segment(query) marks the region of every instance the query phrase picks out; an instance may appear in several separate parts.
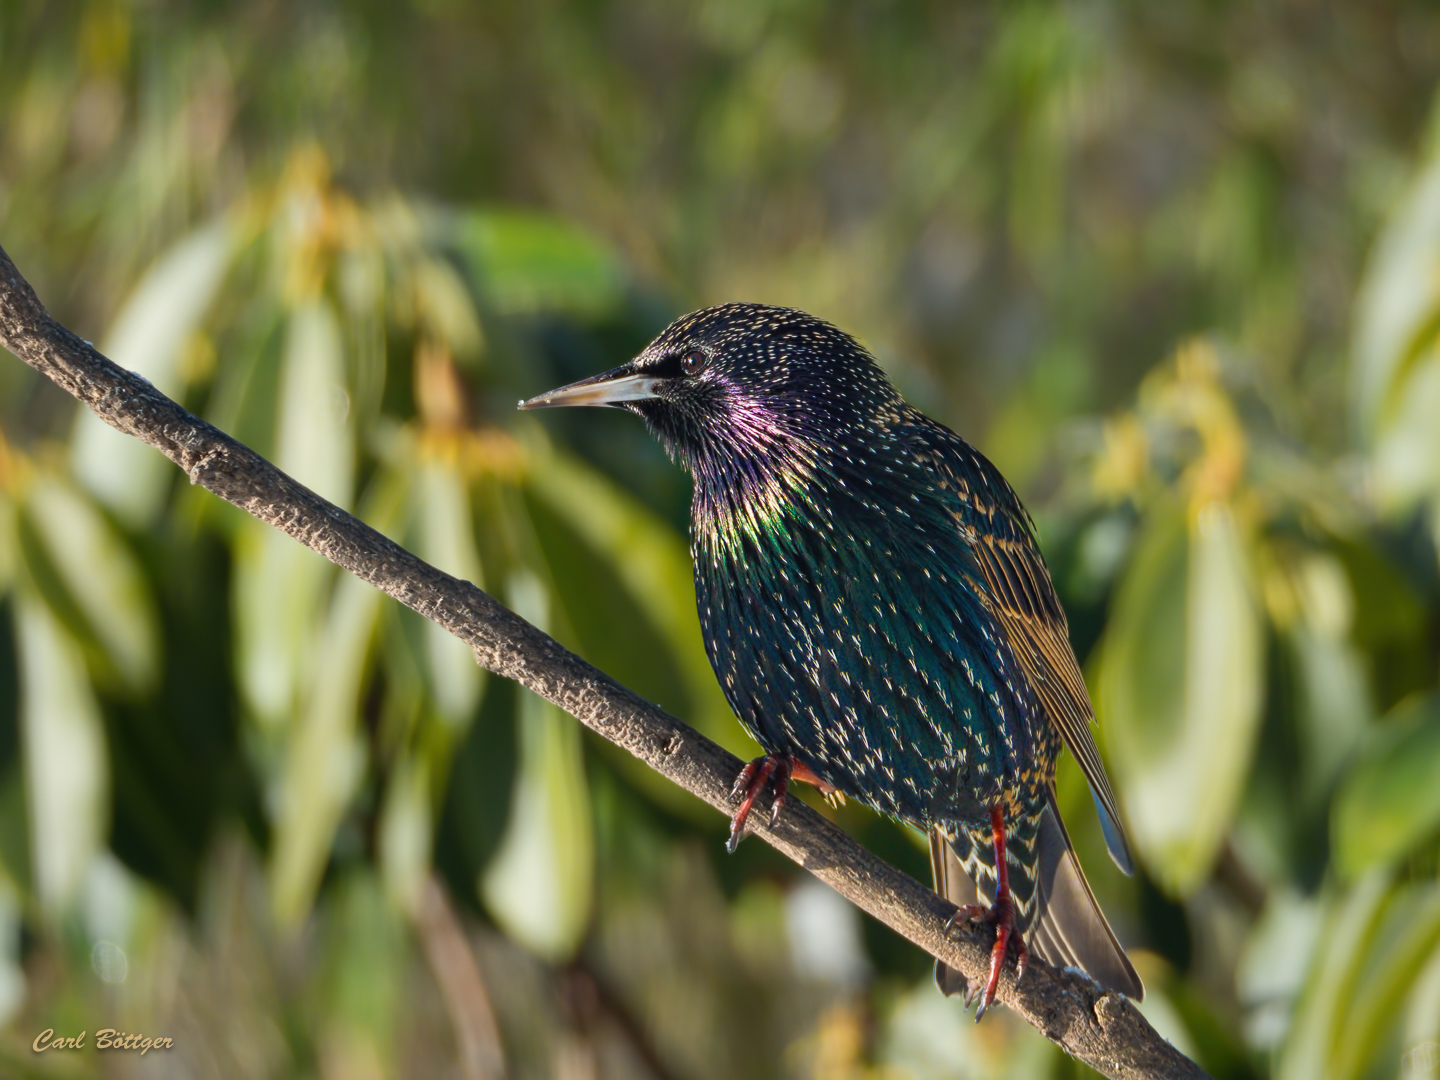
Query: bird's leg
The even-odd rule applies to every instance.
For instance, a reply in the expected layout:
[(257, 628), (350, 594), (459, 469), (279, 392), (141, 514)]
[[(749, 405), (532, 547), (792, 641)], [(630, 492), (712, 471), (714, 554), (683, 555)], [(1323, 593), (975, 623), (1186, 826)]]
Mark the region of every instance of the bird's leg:
[(731, 793), (732, 800), (740, 799), (741, 803), (732, 820), (727, 850), (733, 854), (744, 834), (748, 817), (756, 801), (771, 781), (775, 784), (775, 792), (771, 805), (770, 826), (774, 826), (787, 797), (789, 782), (793, 779), (812, 784), (828, 799), (833, 799), (843, 803), (845, 797), (834, 786), (824, 781), (807, 766), (789, 754), (771, 754), (753, 760), (743, 768), (736, 780)]
[[(993, 1002), (1011, 940), (1015, 943), (1017, 955), (1017, 981), (1022, 978), (1028, 962), (1028, 950), (1023, 937), (1017, 930), (1014, 905), (1009, 886), (1005, 820), (1003, 807), (996, 805), (990, 811), (997, 879), (994, 901), (988, 908), (976, 905), (963, 906), (950, 921), (951, 926), (964, 918), (994, 926), (996, 936), (991, 955), (991, 964), (988, 980), (978, 995), (979, 1001), (975, 1017), (978, 1022)], [(971, 1001), (967, 995), (966, 1006)]]
[(770, 825), (774, 825), (785, 800), (789, 781), (797, 771), (795, 761), (789, 754), (770, 754), (753, 760), (742, 769), (732, 789), (731, 798), (742, 800), (732, 819), (727, 851), (733, 855), (744, 835), (749, 815), (756, 801), (773, 779), (776, 788), (771, 809)]

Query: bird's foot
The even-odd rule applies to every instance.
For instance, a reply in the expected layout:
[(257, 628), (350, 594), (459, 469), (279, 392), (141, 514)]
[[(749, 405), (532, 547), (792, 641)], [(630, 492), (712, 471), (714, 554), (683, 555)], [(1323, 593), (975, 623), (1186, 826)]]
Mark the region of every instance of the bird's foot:
[(731, 799), (741, 802), (732, 820), (727, 849), (732, 855), (744, 835), (749, 815), (755, 803), (770, 782), (775, 785), (775, 793), (772, 801), (769, 825), (774, 826), (787, 797), (789, 782), (793, 779), (814, 785), (832, 805), (843, 805), (845, 800), (843, 793), (823, 780), (806, 765), (788, 754), (771, 754), (753, 760), (741, 770), (732, 788)]
[(732, 819), (727, 851), (733, 855), (744, 836), (749, 816), (758, 798), (773, 781), (776, 790), (771, 804), (770, 825), (774, 825), (786, 799), (789, 782), (795, 772), (795, 761), (789, 754), (771, 754), (753, 760), (742, 769), (732, 788), (731, 800), (740, 799), (740, 804)]
[[(1017, 955), (1017, 982), (1023, 977), (1028, 961), (1028, 949), (1018, 926), (1008, 880), (1008, 858), (1004, 809), (995, 805), (990, 812), (996, 871), (995, 901), (987, 908), (970, 904), (960, 908), (947, 924), (947, 930), (963, 920), (982, 923), (994, 927), (995, 941), (992, 949), (989, 976), (983, 989), (979, 991), (976, 1022), (980, 1020), (993, 1002), (1010, 944), (1014, 942)], [(974, 998), (967, 993), (966, 1008)]]
[(993, 1002), (998, 988), (999, 978), (1012, 942), (1017, 956), (1016, 982), (1023, 978), (1028, 962), (1028, 950), (1022, 934), (1018, 931), (1013, 903), (1007, 895), (988, 907), (981, 905), (969, 905), (959, 908), (947, 923), (947, 931), (962, 922), (971, 922), (994, 927), (996, 937), (992, 948), (989, 976), (983, 988), (976, 988), (965, 996), (965, 1007), (978, 999), (976, 1022), (980, 1020)]

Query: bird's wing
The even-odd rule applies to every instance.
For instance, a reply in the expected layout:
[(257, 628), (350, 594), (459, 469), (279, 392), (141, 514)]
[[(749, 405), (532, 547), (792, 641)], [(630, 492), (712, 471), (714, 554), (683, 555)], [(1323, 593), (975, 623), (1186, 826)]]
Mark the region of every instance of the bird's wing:
[(961, 525), (986, 586), (986, 600), (1049, 717), (1080, 766), (1090, 786), (1110, 854), (1122, 872), (1133, 873), (1132, 862), (1115, 799), (1097, 749), (1092, 728), (1094, 713), (1068, 634), (1068, 623), (1036, 543), (1031, 520), (1008, 483), (987, 459), (946, 429), (948, 445), (935, 464), (959, 497)]

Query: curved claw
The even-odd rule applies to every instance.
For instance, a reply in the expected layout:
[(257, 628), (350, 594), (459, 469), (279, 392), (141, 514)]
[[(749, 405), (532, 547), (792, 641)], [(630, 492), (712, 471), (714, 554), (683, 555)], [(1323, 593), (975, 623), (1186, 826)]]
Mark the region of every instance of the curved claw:
[(1007, 895), (1003, 901), (999, 898), (985, 914), (975, 919), (994, 926), (997, 935), (991, 953), (990, 972), (984, 988), (980, 993), (975, 1019), (977, 1024), (993, 1002), (998, 986), (999, 979), (1011, 942), (1015, 944), (1017, 956), (1017, 981), (1022, 978), (1028, 961), (1028, 949), (1016, 926), (1014, 908)]
[(793, 759), (789, 755), (777, 754), (754, 759), (741, 770), (732, 788), (731, 799), (741, 799), (740, 805), (732, 819), (730, 833), (726, 846), (728, 852), (733, 855), (744, 836), (749, 816), (757, 800), (773, 779), (776, 790), (772, 803), (769, 824), (774, 827), (785, 801), (788, 785), (795, 771)]

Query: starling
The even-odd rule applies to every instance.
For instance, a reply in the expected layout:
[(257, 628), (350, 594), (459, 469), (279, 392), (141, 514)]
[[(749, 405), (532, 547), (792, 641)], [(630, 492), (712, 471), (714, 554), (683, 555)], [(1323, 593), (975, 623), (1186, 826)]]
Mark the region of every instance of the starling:
[[(752, 304), (726, 304), (682, 316), (628, 364), (523, 402), (520, 407), (616, 406), (636, 413), (694, 479), (691, 525), (697, 599), (708, 656), (732, 708), (766, 752), (737, 779), (730, 846), (733, 852), (756, 800), (773, 788), (772, 822), (792, 778), (862, 802), (929, 834), (935, 890), (997, 931), (988, 983), (978, 990), (977, 1020), (989, 1006), (1012, 942), (1021, 974), (1030, 950), (1054, 966), (1080, 968), (1102, 985), (1139, 1000), (1144, 988), (1094, 900), (1058, 813), (1053, 780), (1062, 742), (1074, 754), (1088, 780), (1110, 853), (1127, 874), (1132, 866), (1114, 798), (1092, 737), (1093, 711), (1028, 513), (997, 469), (962, 438), (905, 403), (864, 347), (838, 328), (798, 310)], [(960, 973), (937, 962), (936, 982), (946, 994), (977, 995)]]

